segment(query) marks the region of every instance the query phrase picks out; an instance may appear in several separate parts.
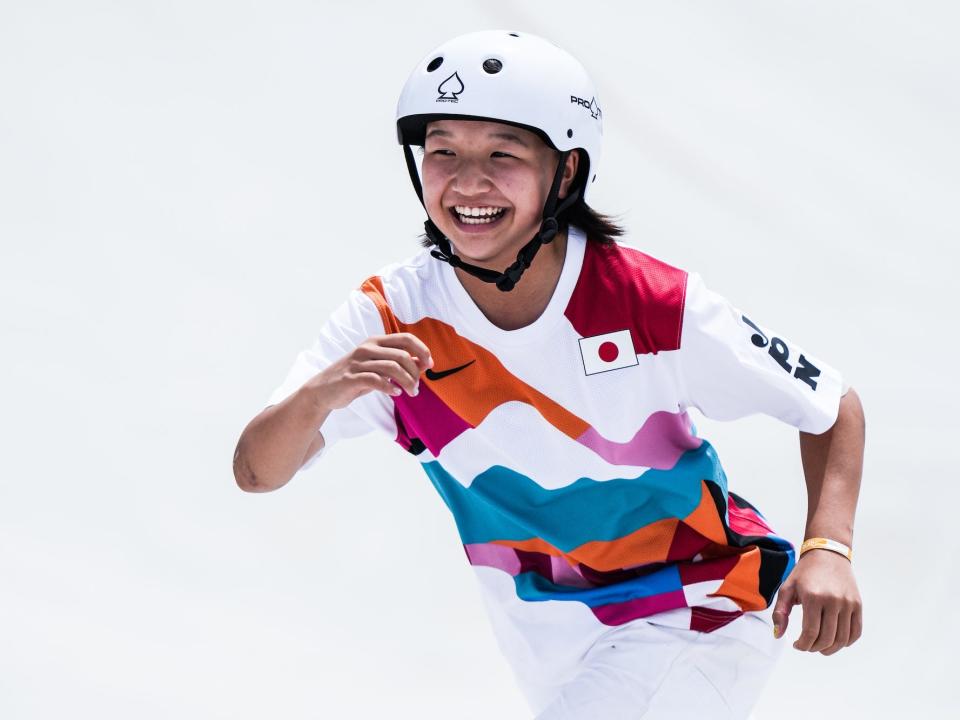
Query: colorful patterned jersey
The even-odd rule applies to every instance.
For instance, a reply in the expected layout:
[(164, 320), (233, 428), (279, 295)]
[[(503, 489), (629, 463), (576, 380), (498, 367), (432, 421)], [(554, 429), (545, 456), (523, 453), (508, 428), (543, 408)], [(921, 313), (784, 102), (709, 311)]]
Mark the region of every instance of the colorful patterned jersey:
[(770, 608), (775, 593), (795, 565), (794, 546), (773, 531), (757, 507), (730, 490), (715, 448), (698, 434), (687, 410), (694, 407), (710, 419), (729, 420), (760, 412), (819, 435), (834, 425), (843, 388), (840, 372), (708, 289), (698, 274), (681, 270), (623, 243), (607, 246), (589, 242), (576, 227), (570, 229), (562, 273), (547, 308), (533, 324), (507, 331), (491, 323), (469, 296), (452, 267), (422, 251), (371, 276), (330, 316), (313, 345), (299, 354), (284, 383), (268, 399), (275, 404), (369, 337), (393, 332), (412, 332), (428, 346), (435, 363), (414, 397), (372, 391), (330, 414), (320, 429), (326, 446), (303, 467), (311, 466), (339, 440), (381, 430), (417, 460), (455, 518), (467, 559), (475, 570), (500, 646), (519, 672), (524, 665), (578, 657), (606, 630), (639, 619), (706, 632), (738, 633), (737, 617)]

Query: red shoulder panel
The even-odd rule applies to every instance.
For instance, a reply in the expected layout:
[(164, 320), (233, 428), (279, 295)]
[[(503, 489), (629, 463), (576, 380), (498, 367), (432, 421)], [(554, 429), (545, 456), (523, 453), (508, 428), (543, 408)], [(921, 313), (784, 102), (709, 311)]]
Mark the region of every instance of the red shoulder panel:
[(661, 261), (634, 248), (618, 244), (606, 245), (587, 241), (582, 270), (565, 312), (567, 318), (582, 338), (626, 329), (630, 330), (636, 353), (642, 354), (679, 349), (687, 276), (687, 272)]

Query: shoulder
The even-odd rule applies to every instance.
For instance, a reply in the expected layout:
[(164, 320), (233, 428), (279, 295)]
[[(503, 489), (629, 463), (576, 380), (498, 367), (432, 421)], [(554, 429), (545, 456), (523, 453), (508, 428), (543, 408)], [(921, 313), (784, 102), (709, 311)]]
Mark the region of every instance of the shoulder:
[(679, 348), (688, 278), (687, 271), (647, 253), (624, 241), (608, 245), (587, 241), (581, 273), (566, 312), (567, 316), (581, 334), (587, 337), (630, 327), (637, 353), (652, 353)]
[(666, 307), (681, 304), (688, 275), (687, 271), (650, 254), (628, 243), (618, 242), (612, 245), (601, 245), (597, 243), (590, 243), (586, 260), (590, 260), (590, 268), (595, 275), (603, 274), (624, 289), (628, 289), (644, 298), (648, 302)]
[(397, 332), (397, 317), (405, 318), (417, 314), (416, 309), (423, 306), (424, 298), (438, 290), (439, 277), (437, 272), (439, 263), (429, 254), (429, 249), (423, 248), (403, 259), (384, 265), (361, 282), (356, 290), (379, 312), (386, 332)]
[(434, 269), (431, 264), (429, 252), (425, 247), (401, 260), (394, 261), (384, 265), (369, 275), (359, 284), (358, 289), (368, 293), (379, 293), (384, 296), (388, 292), (404, 294), (413, 292), (424, 283), (429, 281)]

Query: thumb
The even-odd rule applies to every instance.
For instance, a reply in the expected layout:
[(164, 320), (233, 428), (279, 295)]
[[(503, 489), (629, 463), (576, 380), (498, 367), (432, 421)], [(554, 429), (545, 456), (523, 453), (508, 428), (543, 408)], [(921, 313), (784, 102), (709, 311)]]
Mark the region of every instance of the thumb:
[(789, 615), (793, 606), (799, 603), (795, 589), (795, 583), (786, 582), (779, 590), (776, 604), (772, 616), (774, 624), (774, 634), (776, 638), (782, 637), (788, 626), (788, 621)]

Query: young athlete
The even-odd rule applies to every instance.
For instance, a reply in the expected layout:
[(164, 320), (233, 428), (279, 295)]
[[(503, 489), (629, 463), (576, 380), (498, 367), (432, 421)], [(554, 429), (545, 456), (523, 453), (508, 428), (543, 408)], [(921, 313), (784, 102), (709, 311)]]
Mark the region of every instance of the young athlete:
[[(234, 460), (237, 483), (248, 492), (275, 490), (341, 440), (378, 430), (413, 454), (455, 517), (466, 555), (477, 575), (498, 641), (536, 718), (746, 718), (777, 658), (791, 605), (803, 603), (803, 630), (795, 648), (831, 654), (856, 641), (862, 630), (861, 602), (851, 567), (852, 528), (862, 464), (864, 428), (860, 402), (836, 369), (707, 288), (701, 278), (614, 239), (623, 231), (585, 204), (600, 158), (602, 110), (587, 74), (572, 56), (540, 38), (521, 32), (485, 31), (454, 38), (427, 55), (409, 77), (398, 104), (397, 127), (413, 185), (428, 215), (423, 249), (367, 278), (330, 317), (240, 438)], [(723, 421), (761, 412), (798, 427), (809, 494), (806, 541), (797, 559), (793, 544), (776, 534), (757, 507), (730, 490), (715, 448), (696, 432), (688, 408)]]

